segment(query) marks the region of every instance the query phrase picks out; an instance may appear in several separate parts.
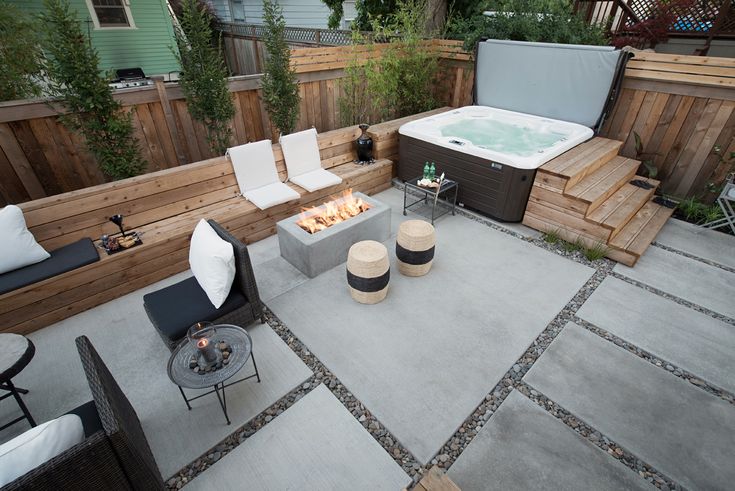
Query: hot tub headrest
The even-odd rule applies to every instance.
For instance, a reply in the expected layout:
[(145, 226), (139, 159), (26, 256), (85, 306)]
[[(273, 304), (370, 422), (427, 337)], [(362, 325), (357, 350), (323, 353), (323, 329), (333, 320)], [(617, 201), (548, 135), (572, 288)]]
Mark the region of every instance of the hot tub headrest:
[(619, 61), (628, 57), (612, 47), (524, 42), (514, 41), (489, 40), (478, 43), (476, 63), (475, 104), (488, 106), (578, 123), (595, 129), (608, 101), (619, 70), (624, 70), (624, 64)]

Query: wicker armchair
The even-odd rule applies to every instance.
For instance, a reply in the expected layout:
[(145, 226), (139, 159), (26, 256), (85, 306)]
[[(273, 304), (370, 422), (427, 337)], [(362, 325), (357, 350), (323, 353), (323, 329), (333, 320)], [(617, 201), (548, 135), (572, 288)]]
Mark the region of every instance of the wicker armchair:
[[(84, 412), (84, 407), (91, 407), (83, 421), (86, 436), (85, 440), (3, 487), (1, 491), (21, 490), (164, 490), (163, 481), (135, 411), (86, 336), (80, 336), (76, 341), (85, 374), (94, 400), (76, 409)], [(86, 431), (97, 426), (97, 430), (90, 434)]]
[(222, 324), (233, 324), (243, 327), (259, 319), (265, 323), (263, 304), (260, 298), (252, 266), (246, 245), (232, 235), (215, 221), (211, 219), (207, 221), (222, 239), (232, 244), (236, 263), (236, 272), (232, 287), (231, 294), (220, 309), (215, 310), (193, 277), (144, 296), (144, 308), (157, 333), (172, 352), (185, 336), (189, 326), (200, 321), (206, 321)]

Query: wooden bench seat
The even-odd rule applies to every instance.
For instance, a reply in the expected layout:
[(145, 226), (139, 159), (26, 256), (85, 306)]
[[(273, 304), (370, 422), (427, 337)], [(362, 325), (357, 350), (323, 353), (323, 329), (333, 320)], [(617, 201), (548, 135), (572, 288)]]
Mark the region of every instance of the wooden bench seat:
[[(195, 225), (201, 218), (211, 218), (224, 226), (239, 239), (250, 243), (274, 234), (276, 222), (297, 213), (303, 207), (319, 205), (330, 196), (350, 187), (369, 195), (390, 187), (393, 164), (390, 160), (380, 160), (370, 166), (355, 165), (354, 141), (361, 132), (357, 127), (351, 127), (320, 134), (319, 141), (322, 165), (343, 178), (342, 184), (311, 193), (293, 184), (288, 184), (301, 195), (299, 199), (261, 211), (241, 196), (229, 160), (222, 157), (21, 204), (29, 228), (41, 245), (50, 250), (84, 237), (98, 239), (103, 234), (113, 234), (118, 229), (108, 220), (111, 215), (122, 213), (126, 230), (142, 232), (143, 245), (109, 256), (100, 249), (101, 261), (0, 296), (0, 332), (28, 333), (133, 291), (187, 269), (189, 240)], [(276, 143), (274, 150), (280, 177), (285, 180), (286, 171), (280, 146)]]

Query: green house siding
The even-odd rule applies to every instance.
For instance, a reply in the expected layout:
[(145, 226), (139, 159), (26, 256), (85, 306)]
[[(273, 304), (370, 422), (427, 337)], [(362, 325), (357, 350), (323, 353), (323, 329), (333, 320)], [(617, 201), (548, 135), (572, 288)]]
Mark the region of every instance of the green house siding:
[[(129, 7), (135, 28), (95, 28), (92, 22), (92, 16), (85, 0), (70, 0), (71, 7), (76, 10), (80, 19), (83, 23), (83, 30), (90, 34), (93, 46), (99, 51), (102, 70), (137, 67), (142, 68), (146, 75), (165, 75), (179, 70), (179, 65), (170, 48), (175, 45), (172, 23), (165, 0), (129, 0)], [(43, 0), (11, 0), (12, 3), (25, 10), (36, 13), (43, 9)]]

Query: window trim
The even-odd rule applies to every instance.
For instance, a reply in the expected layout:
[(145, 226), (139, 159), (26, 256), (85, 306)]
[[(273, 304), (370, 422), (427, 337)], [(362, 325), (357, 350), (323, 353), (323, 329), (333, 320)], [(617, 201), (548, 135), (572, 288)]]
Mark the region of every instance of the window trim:
[(95, 9), (92, 0), (85, 0), (94, 25), (94, 30), (126, 30), (137, 29), (130, 7), (130, 0), (121, 0), (129, 25), (127, 26), (101, 26)]

